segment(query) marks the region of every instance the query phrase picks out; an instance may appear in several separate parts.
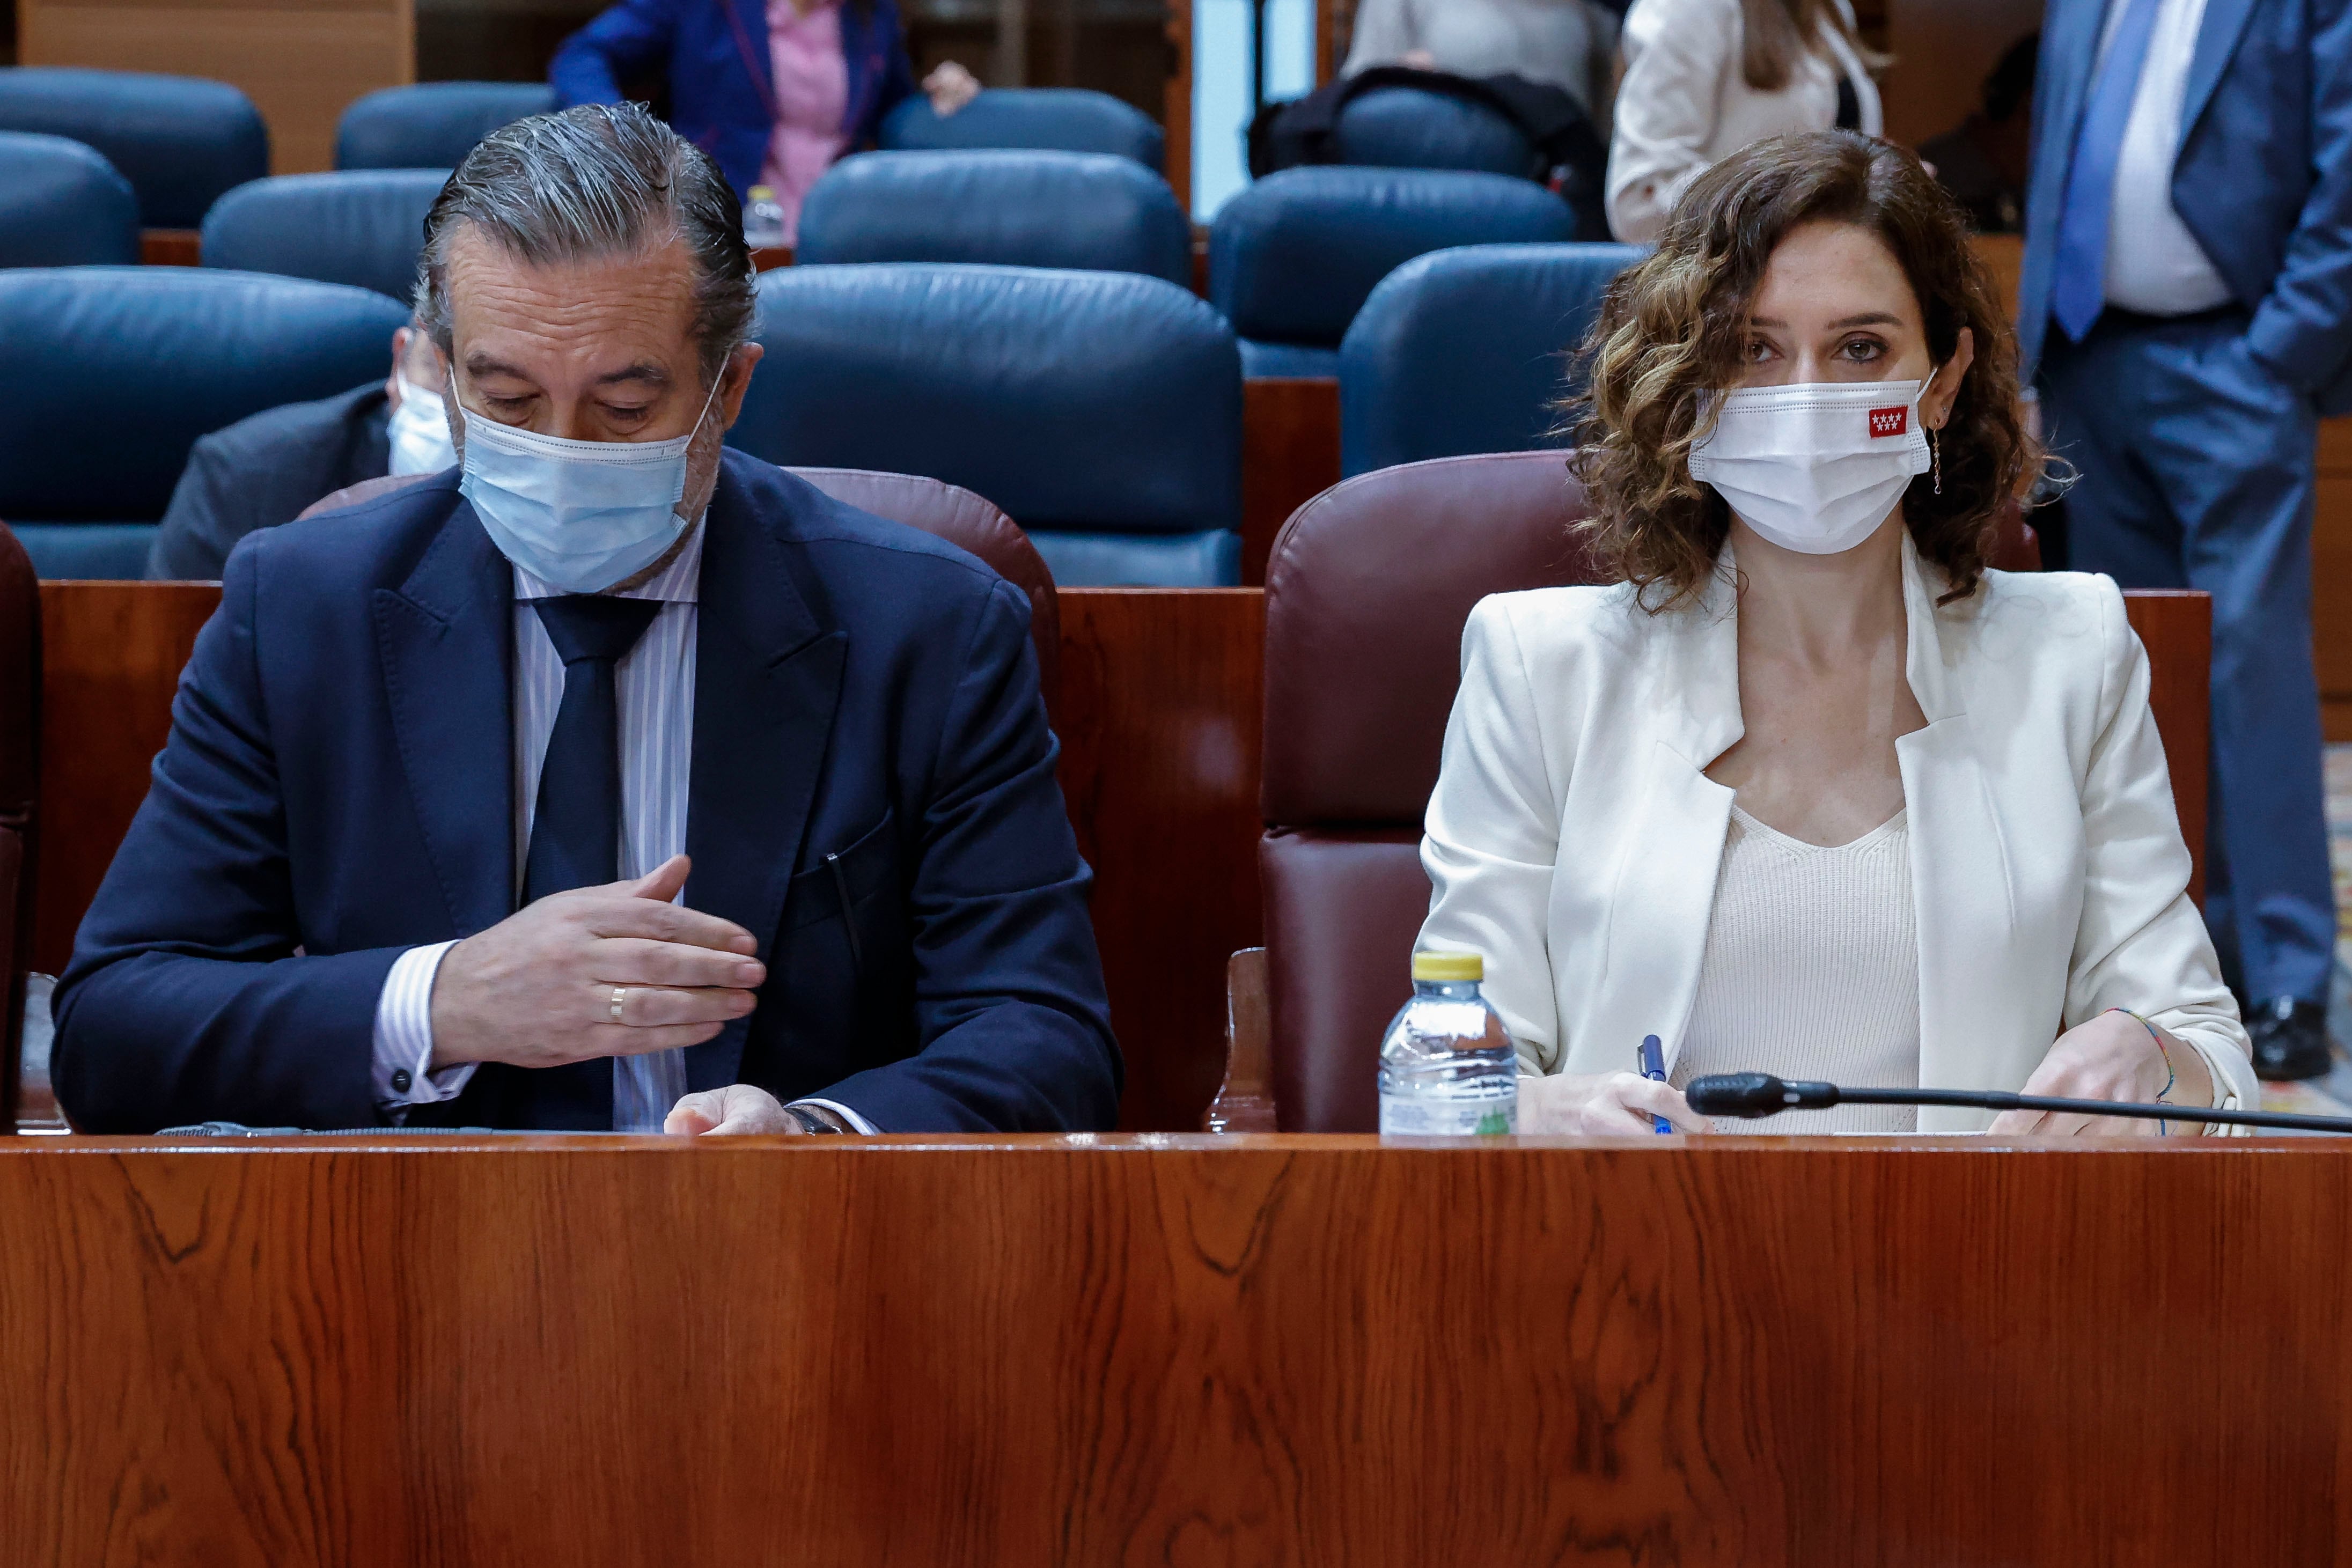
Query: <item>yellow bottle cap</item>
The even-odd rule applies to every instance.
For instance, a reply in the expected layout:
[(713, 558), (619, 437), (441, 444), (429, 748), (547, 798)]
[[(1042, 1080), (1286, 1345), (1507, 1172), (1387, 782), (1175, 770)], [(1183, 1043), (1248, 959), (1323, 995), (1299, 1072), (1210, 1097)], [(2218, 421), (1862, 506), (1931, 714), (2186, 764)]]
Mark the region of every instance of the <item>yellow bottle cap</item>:
[(1483, 956), (1475, 952), (1452, 952), (1419, 951), (1412, 956), (1412, 978), (1417, 982), (1440, 982), (1483, 981)]

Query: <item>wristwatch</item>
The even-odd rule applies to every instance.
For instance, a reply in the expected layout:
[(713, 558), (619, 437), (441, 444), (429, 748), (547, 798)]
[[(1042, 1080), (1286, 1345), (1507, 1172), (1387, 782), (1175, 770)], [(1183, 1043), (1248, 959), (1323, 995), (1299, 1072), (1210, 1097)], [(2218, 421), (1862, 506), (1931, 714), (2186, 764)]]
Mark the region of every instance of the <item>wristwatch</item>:
[(799, 1123), (803, 1133), (813, 1134), (845, 1134), (850, 1130), (835, 1118), (819, 1108), (794, 1103), (784, 1105), (783, 1110)]

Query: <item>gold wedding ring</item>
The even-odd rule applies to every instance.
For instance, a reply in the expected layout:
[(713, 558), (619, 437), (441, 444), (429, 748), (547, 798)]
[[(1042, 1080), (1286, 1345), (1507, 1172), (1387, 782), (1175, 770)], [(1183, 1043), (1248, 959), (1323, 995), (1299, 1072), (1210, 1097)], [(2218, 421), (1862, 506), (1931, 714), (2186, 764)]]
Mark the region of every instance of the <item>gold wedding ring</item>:
[(624, 1022), (624, 1010), (627, 993), (625, 988), (615, 987), (611, 993), (608, 1013), (610, 1022), (618, 1026)]

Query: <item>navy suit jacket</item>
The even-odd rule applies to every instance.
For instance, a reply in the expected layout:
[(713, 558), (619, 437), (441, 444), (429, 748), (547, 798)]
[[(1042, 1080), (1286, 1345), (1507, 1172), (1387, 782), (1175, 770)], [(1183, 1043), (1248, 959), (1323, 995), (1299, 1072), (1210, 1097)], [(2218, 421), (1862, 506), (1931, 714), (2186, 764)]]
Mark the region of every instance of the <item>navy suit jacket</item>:
[[(2209, 0), (2189, 78), (2172, 189), (2174, 209), (2252, 319), (2246, 344), (2257, 360), (2329, 414), (2352, 410), (2352, 0)], [(2030, 379), (2049, 330), (2053, 260), (2065, 185), (2097, 53), (2106, 0), (2049, 0), (2040, 50), (2020, 314), (2021, 359)]]
[[(623, 99), (623, 79), (666, 68), (673, 128), (713, 157), (741, 201), (758, 182), (775, 121), (772, 55), (764, 0), (620, 0), (562, 44), (550, 63), (550, 78), (561, 108)], [(843, 129), (853, 149), (874, 141), (883, 116), (916, 89), (894, 0), (873, 0), (869, 7), (843, 0), (840, 25), (849, 92)]]
[(150, 579), (216, 580), (235, 543), (257, 528), (283, 524), (335, 490), (388, 473), (390, 402), (382, 378), (342, 395), (268, 409), (196, 440), (149, 553), (146, 574)]
[[(1103, 1129), (1114, 1124), (1121, 1078), (1087, 903), (1090, 878), (1064, 811), (1022, 593), (950, 544), (841, 505), (772, 466), (729, 450), (704, 528), (685, 902), (749, 928), (770, 971), (754, 1013), (686, 1054), (691, 1090), (748, 1081), (784, 1099), (822, 1092), (888, 1131)], [(220, 609), (198, 637), (148, 795), (84, 922), (58, 993), (53, 1080), (67, 1113), (89, 1132), (132, 1133), (207, 1119), (325, 1128), (377, 1125), (370, 1084), (377, 997), (402, 950), (483, 931), (516, 908), (511, 708), (512, 579), (450, 472), (353, 507), (251, 534), (229, 558)], [(612, 1067), (603, 1059), (545, 1071), (484, 1065), (460, 1096), (418, 1111), (417, 1122), (551, 1128), (609, 1128)]]

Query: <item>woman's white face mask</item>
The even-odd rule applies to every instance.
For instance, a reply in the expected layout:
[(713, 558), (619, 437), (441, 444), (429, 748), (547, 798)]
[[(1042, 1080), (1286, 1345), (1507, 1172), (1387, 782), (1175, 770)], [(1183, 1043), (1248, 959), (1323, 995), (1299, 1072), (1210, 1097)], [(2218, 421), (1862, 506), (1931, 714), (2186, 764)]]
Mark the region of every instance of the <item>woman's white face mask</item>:
[(1691, 476), (1712, 486), (1743, 521), (1775, 545), (1805, 554), (1835, 554), (1856, 547), (1890, 515), (1915, 476), (1928, 471), (1931, 453), (1917, 408), (1927, 381), (1792, 384), (1741, 389), (1724, 395), (1714, 431), (1692, 447), (1689, 462)]

